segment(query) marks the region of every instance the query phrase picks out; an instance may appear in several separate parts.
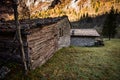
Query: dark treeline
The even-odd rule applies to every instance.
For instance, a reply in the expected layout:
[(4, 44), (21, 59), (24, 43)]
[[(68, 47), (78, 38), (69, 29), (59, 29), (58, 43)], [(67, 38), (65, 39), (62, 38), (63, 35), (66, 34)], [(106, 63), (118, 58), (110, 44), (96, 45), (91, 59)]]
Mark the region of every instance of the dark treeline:
[(102, 32), (103, 36), (104, 36), (109, 38), (110, 41), (111, 38), (115, 38), (114, 37), (117, 32), (116, 28), (117, 28), (116, 20), (117, 18), (118, 13), (119, 15), (118, 10), (115, 10), (114, 7), (111, 7), (111, 9), (109, 13), (107, 13), (107, 15), (106, 19), (104, 23)]
[(104, 37), (109, 37), (109, 38), (113, 37), (111, 38), (115, 37), (116, 34), (118, 30), (116, 28), (120, 25), (119, 21), (120, 23), (120, 13), (116, 8), (115, 10), (112, 6), (110, 11), (105, 13), (105, 14), (94, 16), (89, 16), (89, 14), (87, 13), (82, 15), (80, 19), (80, 20), (73, 22), (72, 23), (72, 28), (97, 28), (99, 33)]

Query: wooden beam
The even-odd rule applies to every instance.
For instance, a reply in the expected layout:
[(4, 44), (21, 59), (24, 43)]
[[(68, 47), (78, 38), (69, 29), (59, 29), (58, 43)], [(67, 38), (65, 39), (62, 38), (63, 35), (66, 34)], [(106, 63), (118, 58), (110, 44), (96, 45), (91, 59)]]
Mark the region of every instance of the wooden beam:
[(26, 63), (26, 59), (25, 55), (23, 42), (22, 39), (20, 26), (18, 18), (18, 2), (19, 4), (18, 0), (14, 0), (13, 7), (14, 11), (14, 15), (16, 28), (16, 32), (17, 36), (16, 36), (19, 43), (19, 45), (21, 53), (21, 57), (23, 62), (25, 73), (28, 71), (27, 64)]

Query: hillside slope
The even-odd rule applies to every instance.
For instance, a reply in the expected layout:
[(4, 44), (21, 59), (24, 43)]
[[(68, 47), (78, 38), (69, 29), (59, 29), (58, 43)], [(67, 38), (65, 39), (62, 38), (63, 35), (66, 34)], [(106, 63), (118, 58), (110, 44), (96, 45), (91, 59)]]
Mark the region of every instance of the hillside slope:
[(47, 17), (53, 17), (64, 15), (68, 15), (69, 19), (72, 21), (74, 21), (79, 20), (82, 15), (88, 13), (88, 15), (92, 16), (96, 16), (101, 14), (105, 14), (104, 13), (109, 11), (112, 6), (114, 6), (114, 8), (119, 10), (120, 12), (120, 0), (53, 0), (49, 5), (46, 10), (42, 9), (45, 7), (41, 7), (40, 6), (41, 10), (33, 11), (36, 12), (32, 14), (34, 14), (33, 17), (33, 18), (38, 17), (42, 17), (40, 18)]
[[(110, 10), (111, 7), (114, 6), (114, 8), (119, 10), (120, 12), (120, 0), (20, 0), (19, 8), (20, 18), (28, 18), (29, 16), (28, 14), (32, 15), (31, 16), (31, 18), (38, 18), (55, 17), (59, 16), (66, 15), (69, 17), (70, 21), (74, 21), (79, 20), (81, 16), (84, 16), (82, 15), (88, 13), (88, 15), (92, 16), (96, 16), (104, 13)], [(9, 2), (13, 0), (0, 0), (0, 6), (4, 6), (5, 7), (0, 7), (0, 19), (1, 17), (1, 16), (5, 15), (5, 19), (6, 18), (12, 16), (11, 12), (9, 12), (11, 11), (9, 10), (14, 11), (10, 9), (10, 7), (11, 6), (7, 7), (8, 3), (7, 5), (3, 5), (4, 2), (10, 3)], [(3, 12), (9, 13), (9, 14), (4, 15), (6, 14)], [(11, 19), (14, 17), (10, 18)], [(4, 8), (4, 12), (3, 11)], [(12, 6), (11, 7), (12, 9)]]

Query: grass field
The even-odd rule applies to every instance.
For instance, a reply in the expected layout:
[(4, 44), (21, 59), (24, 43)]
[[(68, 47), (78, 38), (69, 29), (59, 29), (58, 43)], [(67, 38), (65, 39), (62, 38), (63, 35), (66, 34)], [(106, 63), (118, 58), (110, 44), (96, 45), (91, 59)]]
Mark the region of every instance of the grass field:
[(100, 47), (73, 47), (73, 46), (68, 48), (64, 48), (55, 53), (55, 55), (46, 63), (42, 66), (33, 71), (28, 72), (28, 74), (27, 76), (23, 76), (22, 73), (22, 71), (20, 67), (16, 67), (15, 65), (10, 63), (8, 64), (11, 69), (12, 67), (12, 72), (8, 74), (7, 78), (4, 80), (120, 80), (120, 39), (112, 39), (111, 41), (107, 41), (107, 40), (104, 41), (105, 45), (106, 46)]

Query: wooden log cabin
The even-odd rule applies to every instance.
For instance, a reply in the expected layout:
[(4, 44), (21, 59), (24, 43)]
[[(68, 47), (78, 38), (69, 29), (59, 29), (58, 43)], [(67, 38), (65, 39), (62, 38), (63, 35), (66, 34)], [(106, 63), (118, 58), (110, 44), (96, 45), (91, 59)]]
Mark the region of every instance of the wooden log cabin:
[[(64, 17), (50, 18), (43, 19), (25, 20), (20, 20), (20, 25), (22, 33), (22, 37), (25, 50), (25, 53), (27, 65), (29, 69), (34, 69), (39, 66), (40, 66), (44, 63), (50, 58), (52, 57), (55, 52), (63, 47), (68, 47), (70, 44), (70, 23), (67, 16), (62, 16)], [(19, 44), (16, 42), (15, 37), (15, 30), (16, 30), (15, 26), (14, 21), (8, 21), (4, 23), (0, 23), (0, 56), (3, 58), (9, 58), (17, 60), (21, 60), (19, 48)]]

